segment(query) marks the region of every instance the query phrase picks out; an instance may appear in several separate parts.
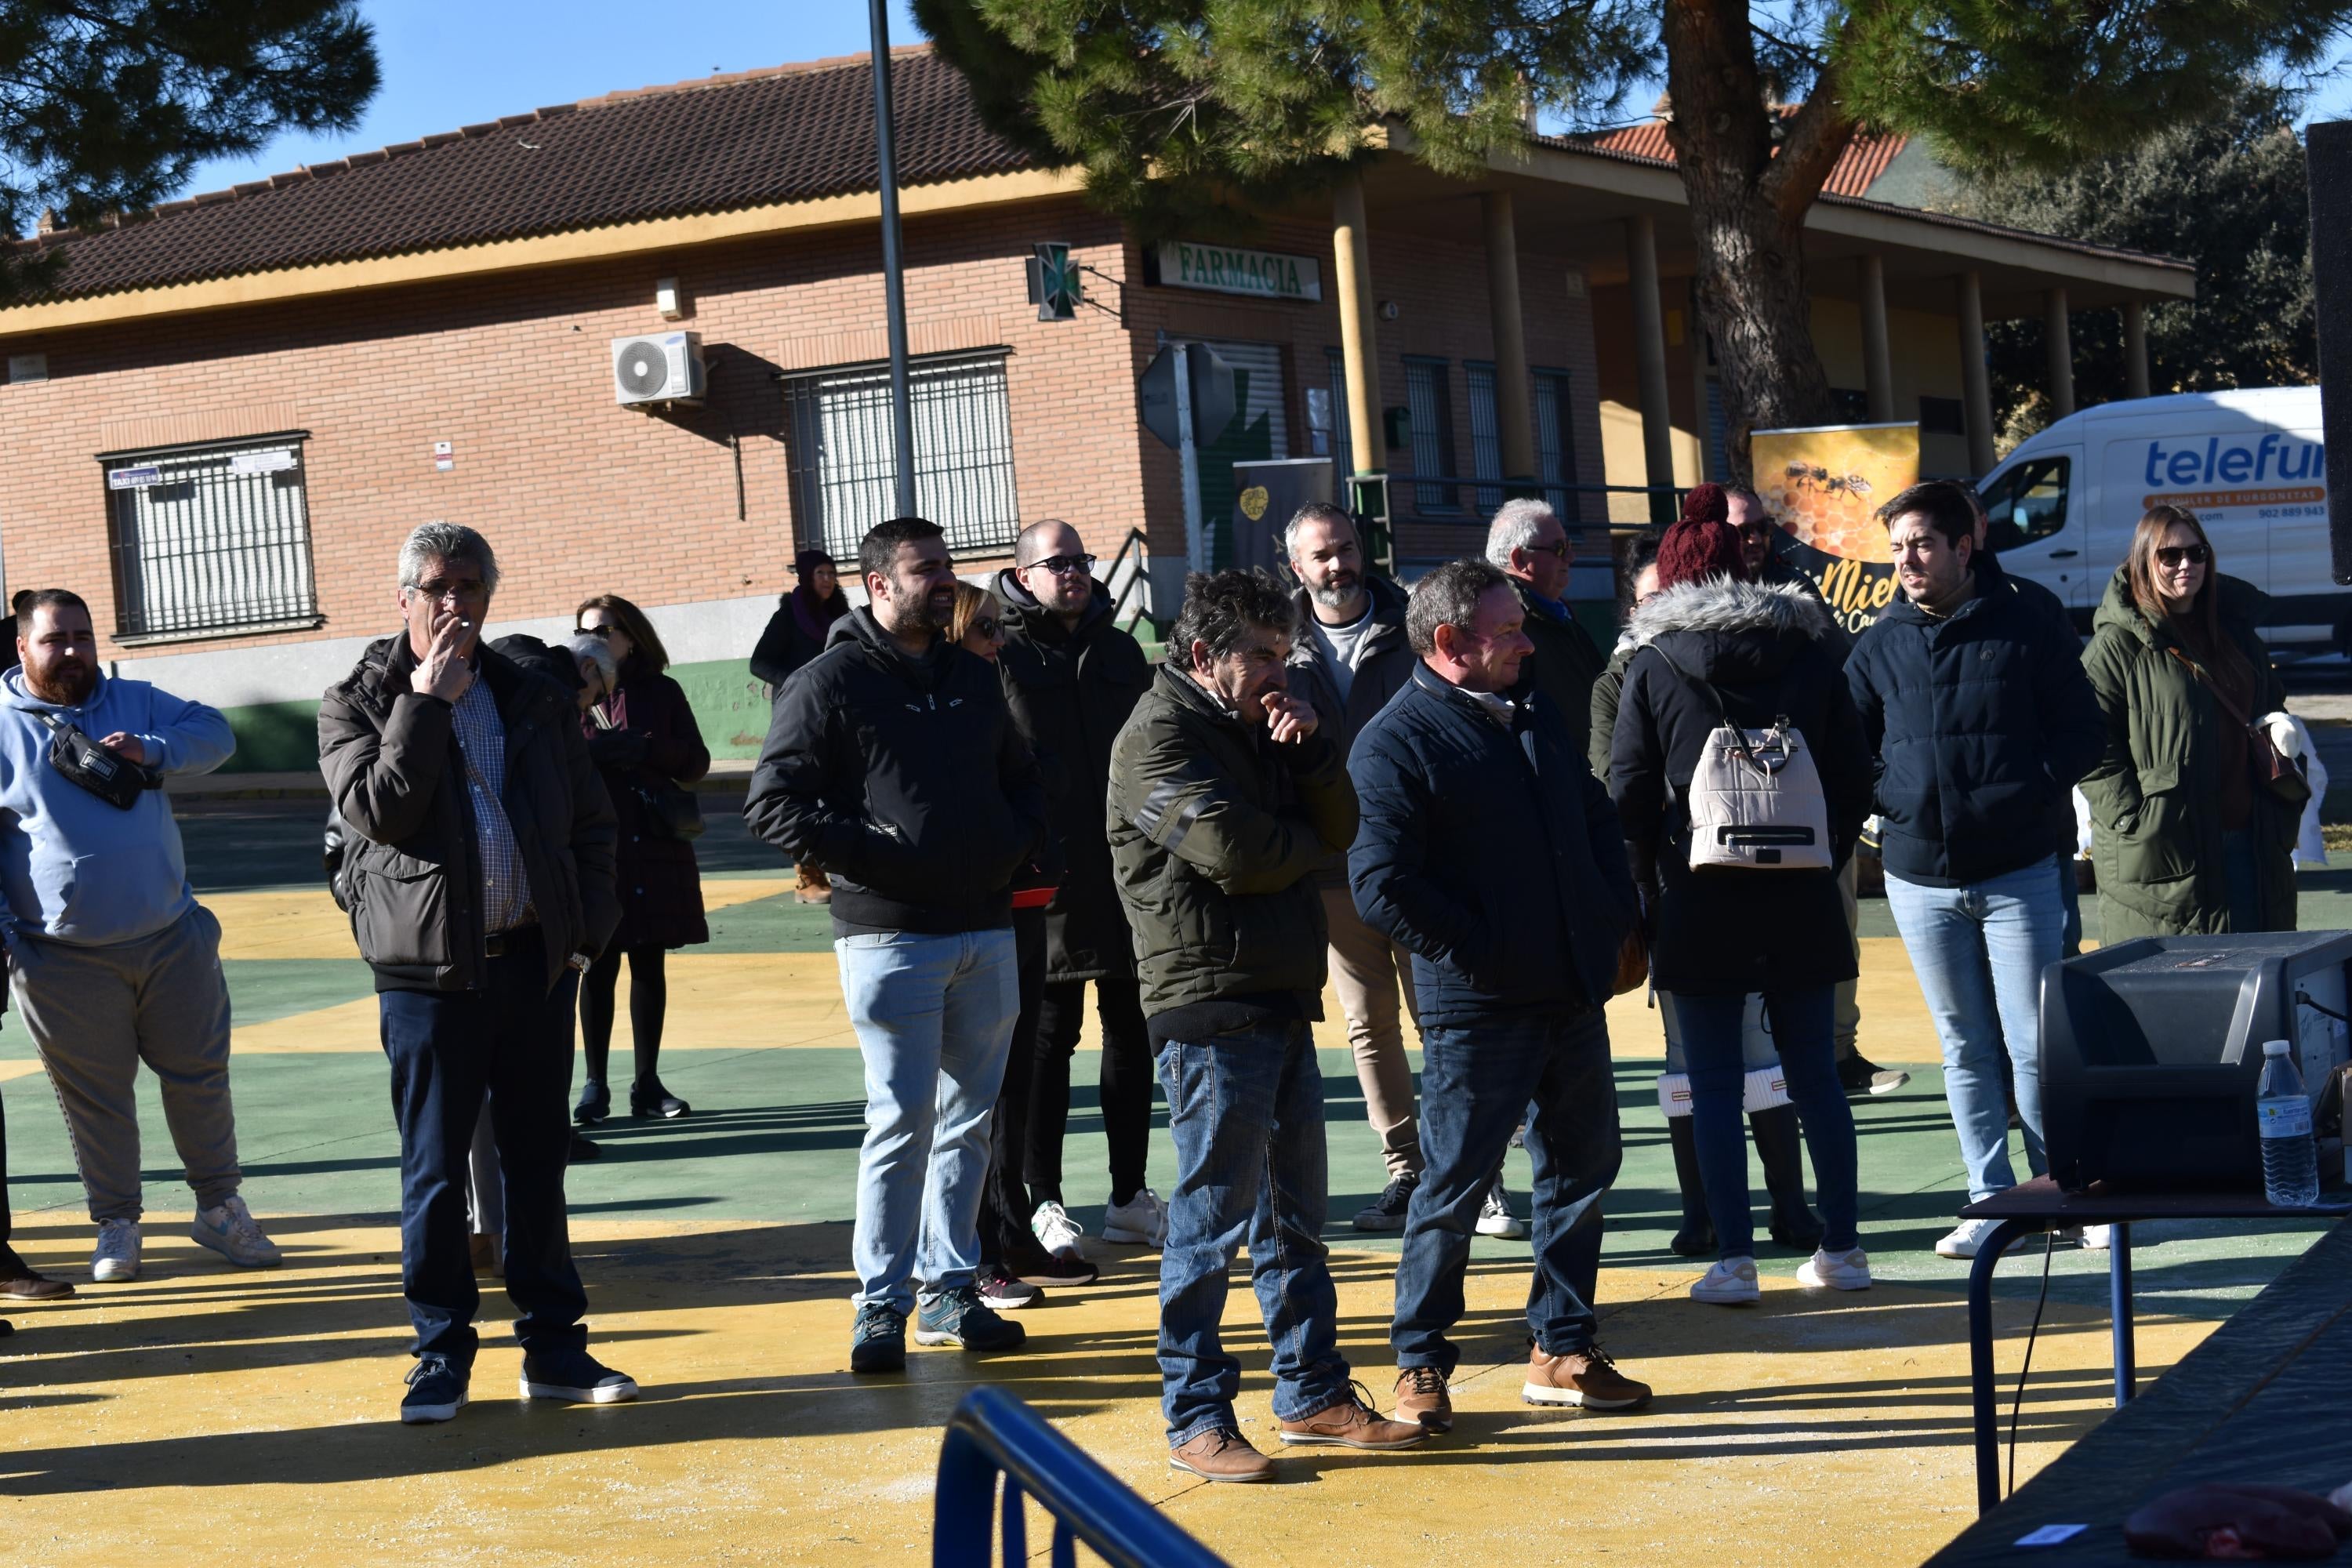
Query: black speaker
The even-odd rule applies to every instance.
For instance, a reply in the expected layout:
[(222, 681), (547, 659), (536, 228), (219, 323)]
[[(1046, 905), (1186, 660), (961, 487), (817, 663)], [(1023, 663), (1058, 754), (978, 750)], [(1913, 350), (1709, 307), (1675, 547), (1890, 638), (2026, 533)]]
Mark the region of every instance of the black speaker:
[[(2352, 584), (2352, 121), (2313, 123), (2306, 130), (2306, 157), (2310, 200), (2311, 247), (2321, 379), (2333, 574), (2337, 584)], [(2348, 378), (2341, 388), (2330, 384), (2331, 373)]]

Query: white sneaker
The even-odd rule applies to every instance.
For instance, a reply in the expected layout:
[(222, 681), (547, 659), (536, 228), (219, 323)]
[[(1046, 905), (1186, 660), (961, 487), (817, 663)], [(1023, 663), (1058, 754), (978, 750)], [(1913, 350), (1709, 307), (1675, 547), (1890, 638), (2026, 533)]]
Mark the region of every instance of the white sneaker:
[(259, 1268), (276, 1267), (283, 1260), (279, 1248), (261, 1230), (239, 1194), (232, 1194), (218, 1206), (198, 1209), (192, 1223), (191, 1236), (196, 1242), (216, 1252), (240, 1267)]
[(101, 1222), (90, 1265), (91, 1278), (98, 1281), (133, 1280), (141, 1271), (142, 1230), (138, 1222), (117, 1218)]
[(1819, 1249), (1798, 1269), (1797, 1278), (1801, 1285), (1811, 1288), (1847, 1290), (1860, 1290), (1871, 1288), (1872, 1282), (1865, 1251), (1858, 1247), (1837, 1255)]
[(1075, 1261), (1083, 1261), (1083, 1232), (1060, 1203), (1047, 1202), (1039, 1205), (1033, 1216), (1032, 1232), (1047, 1250)]
[(1752, 1257), (1735, 1257), (1718, 1260), (1702, 1279), (1690, 1287), (1691, 1299), (1714, 1304), (1729, 1305), (1753, 1304), (1760, 1299), (1760, 1291), (1756, 1267)]
[(1510, 1206), (1505, 1184), (1498, 1175), (1488, 1190), (1475, 1226), (1479, 1235), (1512, 1239), (1523, 1238), (1528, 1234), (1526, 1224), (1517, 1216)]
[(1164, 1246), (1168, 1228), (1168, 1214), (1154, 1190), (1145, 1186), (1125, 1205), (1107, 1203), (1103, 1219), (1102, 1240), (1121, 1245)]
[(1989, 1238), (1998, 1222), (1989, 1219), (1962, 1220), (1950, 1233), (1936, 1242), (1935, 1252), (1945, 1258), (1964, 1259), (1975, 1258), (1983, 1243)]
[(2092, 1250), (2109, 1250), (2113, 1247), (2113, 1225), (2085, 1225), (2081, 1227), (2080, 1239), (2083, 1248)]

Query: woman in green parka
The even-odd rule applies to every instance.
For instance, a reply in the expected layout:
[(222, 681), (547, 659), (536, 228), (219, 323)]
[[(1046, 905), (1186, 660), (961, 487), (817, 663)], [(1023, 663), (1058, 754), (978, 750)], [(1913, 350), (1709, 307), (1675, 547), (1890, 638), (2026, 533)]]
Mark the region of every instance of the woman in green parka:
[(2103, 760), (2080, 784), (2091, 808), (2104, 944), (2142, 935), (2294, 930), (2296, 913), (2292, 857), (2301, 808), (2276, 796), (2263, 776), (2268, 744), (2257, 724), (2284, 706), (2284, 688), (2255, 628), (2265, 596), (2249, 583), (2221, 575), (2210, 542), (2193, 512), (2162, 504), (2146, 512), (2096, 613), (2084, 664), (2107, 724), (2107, 745)]

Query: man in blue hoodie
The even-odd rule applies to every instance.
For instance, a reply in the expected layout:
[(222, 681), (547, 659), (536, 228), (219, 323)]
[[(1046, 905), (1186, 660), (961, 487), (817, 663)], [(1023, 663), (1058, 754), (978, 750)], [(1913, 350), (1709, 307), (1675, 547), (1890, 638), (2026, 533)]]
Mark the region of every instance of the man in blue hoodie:
[[(235, 740), (220, 712), (134, 680), (102, 676), (87, 603), (68, 591), (37, 592), (17, 613), (18, 667), (0, 677), (0, 870), (14, 1000), (41, 1055), (64, 1113), (98, 1235), (90, 1273), (99, 1281), (135, 1279), (140, 1269), (142, 1195), (134, 1079), (142, 1060), (158, 1077), (166, 1122), (197, 1202), (192, 1237), (245, 1268), (276, 1266), (281, 1257), (242, 1200), (228, 1072), (231, 1006), (219, 963), (220, 923), (194, 900), (162, 777), (211, 772), (232, 753)], [(111, 800), (59, 768), (72, 730), (96, 743), (93, 773), (127, 762), (148, 787)]]

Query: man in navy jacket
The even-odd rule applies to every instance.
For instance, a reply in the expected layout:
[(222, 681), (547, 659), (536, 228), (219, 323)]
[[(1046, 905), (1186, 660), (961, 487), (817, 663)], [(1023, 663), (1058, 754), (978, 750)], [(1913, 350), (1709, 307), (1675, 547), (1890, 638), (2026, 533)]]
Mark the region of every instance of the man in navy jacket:
[(1603, 1228), (1601, 1197), (1619, 1170), (1621, 1150), (1602, 1006), (1612, 994), (1620, 949), (1636, 917), (1636, 897), (1615, 812), (1562, 716), (1538, 692), (1510, 697), (1532, 643), (1523, 629), (1524, 609), (1506, 575), (1483, 561), (1454, 561), (1414, 584), (1407, 611), (1407, 635), (1420, 660), (1409, 682), (1359, 736), (1349, 762), (1362, 816), (1349, 858), (1350, 886), (1360, 918), (1409, 950), (1424, 1049), (1422, 1135), (1425, 1171), (1409, 1203), (1395, 1292), (1396, 1416), (1443, 1432), (1452, 1424), (1446, 1382), (1460, 1355), (1445, 1333), (1460, 1319), (1470, 1239), (1486, 1191), (1530, 1100), (1535, 1269), (1527, 1317), (1534, 1345), (1522, 1392), (1530, 1403), (1629, 1409), (1648, 1402), (1651, 1389), (1622, 1375), (1595, 1344), (1594, 1295)]
[[(2007, 1152), (2007, 1108), (1999, 1067), (2004, 1037), (2030, 1169), (2043, 1172), (2037, 1058), (2040, 975), (2062, 956), (2065, 919), (2048, 824), (2103, 746), (2102, 721), (2074, 637), (1976, 545), (1977, 514), (1958, 488), (1921, 486), (1883, 509), (1902, 595), (1860, 638), (1847, 665), (1848, 681), (1874, 753), (1887, 897), (1943, 1045), (1947, 1089), (1974, 1201), (2015, 1184)], [(1973, 1258), (1990, 1222), (1965, 1221), (1937, 1244), (1943, 1257)]]

